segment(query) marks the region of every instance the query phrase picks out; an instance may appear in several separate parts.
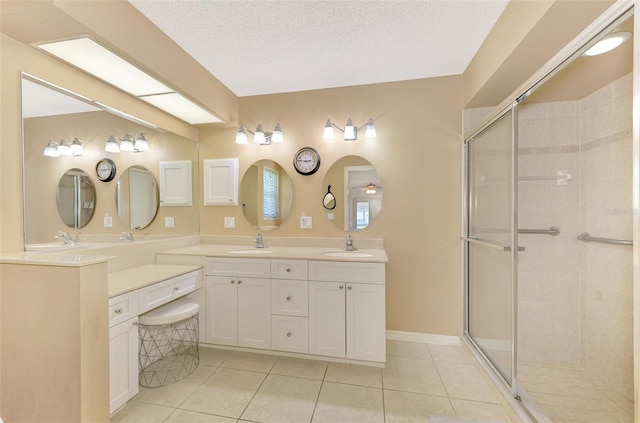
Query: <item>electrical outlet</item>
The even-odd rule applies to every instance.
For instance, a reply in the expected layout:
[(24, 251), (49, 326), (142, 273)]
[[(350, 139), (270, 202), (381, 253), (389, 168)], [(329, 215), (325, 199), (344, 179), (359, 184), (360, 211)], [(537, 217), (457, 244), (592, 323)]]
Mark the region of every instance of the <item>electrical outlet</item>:
[(333, 212), (329, 212), (328, 214), (327, 212), (327, 216), (329, 220), (334, 220), (334, 214)]
[(301, 216), (300, 221), (300, 228), (308, 229), (312, 228), (312, 217), (310, 216)]
[(235, 218), (233, 217), (224, 217), (224, 228), (235, 228)]
[(169, 228), (173, 228), (175, 224), (174, 217), (165, 217), (165, 227)]
[(113, 223), (112, 216), (108, 215), (105, 215), (104, 218), (104, 227), (112, 227), (113, 225)]

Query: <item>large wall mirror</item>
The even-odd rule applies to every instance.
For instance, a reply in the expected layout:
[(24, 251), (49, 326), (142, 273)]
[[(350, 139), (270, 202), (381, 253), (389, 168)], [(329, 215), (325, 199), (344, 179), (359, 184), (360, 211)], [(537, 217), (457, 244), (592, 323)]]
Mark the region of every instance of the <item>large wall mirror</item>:
[(276, 228), (288, 217), (292, 203), (292, 187), (290, 178), (286, 171), (277, 162), (270, 160), (259, 160), (251, 165), (244, 174), (240, 188), (240, 199), (243, 213), (248, 222), (254, 227), (261, 230), (271, 230)]
[[(140, 230), (143, 235), (190, 235), (199, 233), (198, 205), (177, 207), (158, 207), (159, 162), (188, 160), (195, 164), (198, 160), (198, 144), (184, 137), (119, 116), (47, 83), (23, 73), (22, 84), (22, 98), (24, 181), (24, 216), (25, 246), (55, 242), (54, 237), (58, 231), (64, 230), (74, 235), (82, 234), (89, 240), (92, 235), (100, 235), (99, 239), (112, 239), (104, 235), (113, 235), (116, 241), (123, 231)], [(149, 151), (111, 153), (104, 150), (110, 136), (121, 138), (127, 133), (135, 137), (141, 133), (145, 134), (149, 144)], [(49, 157), (43, 154), (48, 142), (72, 141), (76, 138), (82, 142), (84, 153), (80, 156)], [(96, 174), (96, 165), (103, 158), (110, 158), (116, 165), (116, 175), (111, 181), (100, 181)], [(131, 172), (135, 172), (136, 205), (131, 206)], [(193, 166), (192, 184), (194, 195), (198, 193), (198, 166)], [(175, 228), (165, 228), (163, 215), (172, 216), (175, 222)], [(105, 227), (105, 217), (112, 217), (113, 226)], [(127, 187), (126, 197), (124, 191), (125, 183)], [(94, 186), (91, 194), (89, 186)]]
[(363, 229), (371, 225), (381, 210), (382, 204), (383, 187), (379, 173), (371, 163), (362, 157), (353, 155), (341, 158), (331, 166), (324, 178), (324, 186), (326, 191), (323, 195), (322, 202), (330, 219), (339, 227), (347, 231), (355, 231)]

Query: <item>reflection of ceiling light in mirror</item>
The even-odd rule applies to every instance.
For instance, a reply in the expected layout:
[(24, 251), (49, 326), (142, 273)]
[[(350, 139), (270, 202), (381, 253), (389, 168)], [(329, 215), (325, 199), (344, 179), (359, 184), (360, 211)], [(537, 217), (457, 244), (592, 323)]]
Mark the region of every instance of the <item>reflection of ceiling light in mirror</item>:
[(46, 147), (45, 147), (43, 155), (49, 157), (59, 157), (60, 153), (59, 155), (57, 145), (54, 141), (49, 141)]
[(116, 139), (114, 136), (110, 136), (106, 143), (105, 147), (105, 151), (107, 152), (116, 153), (120, 152), (120, 148)]
[[(35, 43), (33, 45), (131, 94), (146, 101), (163, 110), (191, 124), (210, 123), (220, 123), (221, 119), (177, 93), (173, 89), (162, 83), (88, 37), (51, 42)], [(162, 94), (161, 98), (154, 98)]]
[(631, 38), (632, 33), (624, 31), (626, 32), (618, 32), (612, 33), (606, 36), (586, 51), (583, 55), (586, 56), (593, 56), (602, 54), (610, 51), (616, 48), (622, 44), (626, 41)]
[(375, 184), (371, 183), (366, 186), (365, 194), (376, 194), (376, 188)]
[(272, 134), (271, 139), (273, 143), (282, 143), (284, 142), (284, 138), (282, 130), (279, 123), (277, 123)]
[(237, 144), (244, 145), (248, 144), (248, 138), (246, 132), (246, 128), (242, 126), (238, 129), (237, 135), (236, 133), (235, 143)]

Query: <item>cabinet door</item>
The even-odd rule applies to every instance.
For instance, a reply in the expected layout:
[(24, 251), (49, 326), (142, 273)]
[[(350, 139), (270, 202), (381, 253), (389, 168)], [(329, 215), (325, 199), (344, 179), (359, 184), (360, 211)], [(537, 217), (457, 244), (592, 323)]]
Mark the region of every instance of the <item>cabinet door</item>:
[(110, 413), (112, 413), (125, 404), (130, 399), (138, 393), (138, 336), (137, 317), (114, 326), (110, 328), (109, 332), (110, 340), (109, 346), (110, 372)]
[(237, 283), (238, 287), (238, 299), (237, 304), (238, 320), (237, 324), (238, 344), (239, 346), (256, 348), (271, 349), (271, 331), (270, 280), (261, 278), (239, 278)]
[(237, 205), (238, 179), (238, 166), (239, 160), (236, 158), (228, 159), (214, 159), (204, 160), (204, 205)]
[(309, 281), (309, 353), (319, 355), (338, 357), (345, 357), (345, 283), (325, 282), (313, 282)]
[(192, 206), (192, 163), (189, 159), (185, 161), (168, 161), (159, 163), (159, 180), (160, 202), (161, 206)]
[(225, 345), (237, 345), (237, 328), (238, 324), (237, 315), (237, 278), (214, 276), (207, 276), (205, 289), (206, 295), (206, 342)]
[(385, 310), (385, 286), (381, 285), (347, 283), (346, 302), (347, 358), (372, 361), (384, 362), (386, 357)]

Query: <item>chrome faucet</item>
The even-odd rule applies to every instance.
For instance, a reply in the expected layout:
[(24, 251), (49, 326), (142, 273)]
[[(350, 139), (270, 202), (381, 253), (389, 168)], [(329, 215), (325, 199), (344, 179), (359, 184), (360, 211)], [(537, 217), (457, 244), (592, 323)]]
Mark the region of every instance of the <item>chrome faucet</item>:
[(348, 235), (346, 240), (346, 244), (344, 248), (345, 251), (355, 251), (359, 250), (353, 245), (353, 239), (351, 235)]
[(135, 240), (133, 234), (129, 232), (122, 232), (122, 234), (121, 239), (127, 241), (133, 241)]
[(70, 245), (74, 245), (75, 243), (69, 233), (65, 231), (58, 231), (54, 238), (60, 239), (62, 240), (64, 244)]
[(268, 248), (268, 245), (263, 242), (263, 240), (262, 235), (258, 233), (258, 234), (255, 235), (255, 248)]

